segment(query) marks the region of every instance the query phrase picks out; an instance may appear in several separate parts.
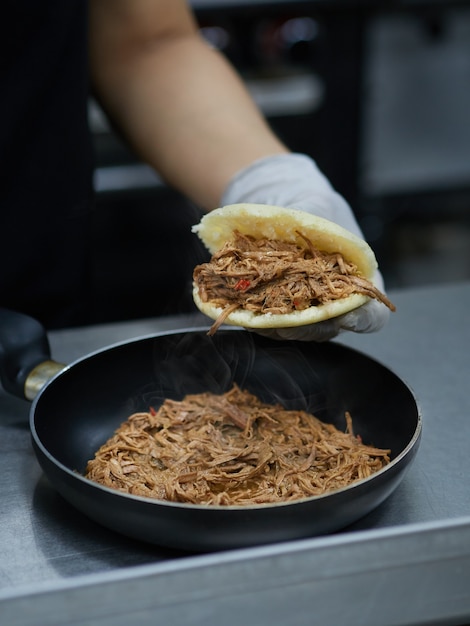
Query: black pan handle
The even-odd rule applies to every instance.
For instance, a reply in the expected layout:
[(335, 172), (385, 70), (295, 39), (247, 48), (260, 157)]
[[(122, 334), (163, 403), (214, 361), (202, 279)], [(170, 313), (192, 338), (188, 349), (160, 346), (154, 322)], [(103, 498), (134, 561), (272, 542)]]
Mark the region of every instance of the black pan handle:
[(40, 322), (24, 314), (0, 308), (0, 379), (5, 390), (19, 397), (31, 399), (25, 391), (26, 382), (31, 372), (41, 363), (50, 361), (50, 347), (46, 332)]

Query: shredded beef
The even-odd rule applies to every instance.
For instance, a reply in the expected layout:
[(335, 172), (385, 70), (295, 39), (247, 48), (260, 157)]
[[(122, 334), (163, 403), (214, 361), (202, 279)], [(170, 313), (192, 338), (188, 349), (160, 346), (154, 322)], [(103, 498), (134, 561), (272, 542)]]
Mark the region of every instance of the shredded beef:
[(131, 415), (87, 464), (86, 475), (89, 479), (123, 492), (163, 500), (188, 503), (218, 505), (245, 505), (291, 501), (341, 488), (378, 471), (390, 461), (390, 451), (366, 445), (353, 432), (351, 416), (347, 413), (344, 432), (302, 410), (287, 410), (281, 406), (263, 403), (254, 395), (235, 386), (223, 395), (208, 393), (188, 395), (181, 401), (167, 399), (158, 410)]
[(215, 331), (232, 311), (241, 308), (258, 313), (271, 314), (287, 314), (347, 297), (355, 292), (381, 301), (393, 311), (396, 307), (368, 280), (358, 275), (358, 270), (354, 263), (347, 262), (340, 253), (327, 254), (317, 250), (308, 238), (298, 233), (308, 245), (306, 249), (291, 243), (266, 239), (256, 239), (236, 231), (233, 240), (228, 242), (212, 256), (210, 262), (199, 265), (195, 268), (193, 276), (202, 302), (210, 302), (224, 310), (214, 326)]

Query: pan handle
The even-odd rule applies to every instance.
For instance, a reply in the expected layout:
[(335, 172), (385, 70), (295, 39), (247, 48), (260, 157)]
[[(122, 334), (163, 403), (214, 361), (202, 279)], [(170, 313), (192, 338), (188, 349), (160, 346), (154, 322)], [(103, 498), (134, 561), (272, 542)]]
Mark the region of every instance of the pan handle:
[(46, 332), (40, 322), (22, 313), (0, 308), (0, 379), (5, 390), (10, 393), (24, 399), (32, 400), (47, 381), (65, 366), (50, 360), (50, 347)]

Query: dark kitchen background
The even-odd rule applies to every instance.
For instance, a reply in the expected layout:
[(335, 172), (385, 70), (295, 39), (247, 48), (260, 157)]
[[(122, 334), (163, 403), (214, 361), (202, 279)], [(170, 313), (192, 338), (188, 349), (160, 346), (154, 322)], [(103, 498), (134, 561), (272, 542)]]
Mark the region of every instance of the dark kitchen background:
[[(388, 289), (470, 279), (470, 3), (432, 0), (372, 1), (323, 0), (307, 2), (192, 1), (204, 36), (235, 63), (272, 125), (293, 150), (309, 153), (351, 204), (370, 244), (375, 249)], [(110, 129), (100, 109), (90, 101), (90, 119), (94, 132), (98, 165), (95, 182), (98, 192), (94, 229), (93, 268), (95, 323), (193, 311), (190, 285), (192, 268), (207, 256), (189, 229), (200, 219), (198, 209), (174, 191), (165, 187), (154, 173), (136, 159)]]

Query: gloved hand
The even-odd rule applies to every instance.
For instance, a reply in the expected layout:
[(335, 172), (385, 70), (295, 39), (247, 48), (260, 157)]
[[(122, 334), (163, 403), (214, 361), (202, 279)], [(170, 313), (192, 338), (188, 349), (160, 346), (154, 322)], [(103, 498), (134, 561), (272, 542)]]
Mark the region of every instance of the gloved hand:
[[(245, 202), (276, 205), (282, 207), (298, 209), (332, 221), (362, 238), (364, 237), (351, 209), (345, 200), (336, 192), (311, 158), (303, 154), (285, 153), (260, 159), (236, 174), (227, 187), (222, 197), (221, 206)], [(309, 341), (324, 341), (332, 338), (344, 330), (364, 333), (376, 331), (383, 327), (389, 317), (389, 310), (384, 304), (372, 299), (359, 308), (339, 317), (306, 326), (287, 328), (256, 330), (261, 334), (277, 339), (291, 339)], [(383, 278), (377, 269), (373, 282), (383, 292)]]

